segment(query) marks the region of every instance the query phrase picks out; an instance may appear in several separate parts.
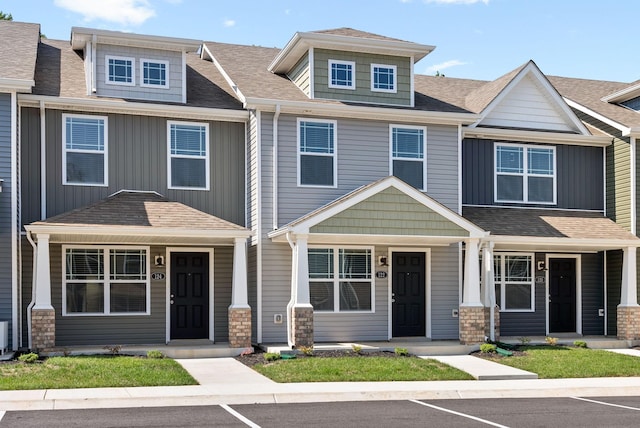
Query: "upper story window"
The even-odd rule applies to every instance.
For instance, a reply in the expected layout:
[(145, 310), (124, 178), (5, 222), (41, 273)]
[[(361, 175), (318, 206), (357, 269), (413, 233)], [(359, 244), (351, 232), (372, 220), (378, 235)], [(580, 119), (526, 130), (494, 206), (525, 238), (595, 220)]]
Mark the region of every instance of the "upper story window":
[(355, 80), (355, 62), (347, 61), (329, 60), (329, 88), (348, 89), (356, 89)]
[(515, 202), (545, 204), (556, 204), (556, 186), (555, 147), (496, 143), (495, 148), (495, 186), (494, 190), (496, 202)]
[(75, 115), (62, 114), (63, 123), (62, 132), (63, 148), (62, 152), (63, 184), (84, 185), (92, 185), (107, 186), (107, 117), (101, 116)]
[(182, 122), (168, 121), (168, 187), (174, 189), (209, 190), (209, 126), (205, 123)]
[(110, 84), (127, 85), (131, 86), (135, 85), (135, 73), (134, 60), (133, 58), (112, 56), (107, 55), (105, 58), (106, 72), (106, 83)]
[(298, 119), (298, 184), (302, 186), (318, 186), (335, 187), (337, 180), (336, 137), (336, 121), (324, 121), (308, 119)]
[(168, 74), (169, 68), (169, 62), (157, 60), (142, 59), (140, 60), (141, 86), (146, 87), (154, 87), (169, 88)]
[(371, 90), (377, 92), (388, 92), (397, 93), (396, 80), (397, 67), (394, 65), (371, 64)]
[(390, 125), (391, 169), (391, 174), (420, 190), (426, 190), (426, 128), (424, 127), (401, 125)]
[(371, 312), (373, 308), (372, 248), (310, 248), (308, 252), (310, 301), (315, 311), (338, 312), (363, 311)]

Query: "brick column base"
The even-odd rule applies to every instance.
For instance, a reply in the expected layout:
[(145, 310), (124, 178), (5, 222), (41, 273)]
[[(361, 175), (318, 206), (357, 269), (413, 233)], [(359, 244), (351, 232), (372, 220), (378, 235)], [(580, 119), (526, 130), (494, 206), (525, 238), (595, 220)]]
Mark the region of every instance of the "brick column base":
[(229, 346), (232, 348), (247, 348), (251, 347), (251, 331), (252, 327), (251, 322), (251, 308), (229, 308), (228, 311)]
[(32, 350), (41, 351), (55, 347), (55, 311), (52, 309), (35, 309), (31, 311), (32, 334)]
[(617, 337), (621, 340), (636, 340), (640, 339), (640, 306), (627, 306), (623, 307), (619, 306), (617, 309)]
[[(491, 327), (490, 321), (491, 319), (491, 307), (484, 307), (484, 316), (485, 336), (490, 337)], [(499, 309), (497, 306), (494, 310), (494, 333), (495, 341), (499, 341), (500, 331), (500, 316)]]
[(461, 344), (474, 344), (483, 343), (485, 340), (485, 308), (481, 306), (475, 307), (467, 307), (461, 306), (459, 309), (459, 336)]
[(313, 308), (298, 308), (294, 307), (292, 310), (292, 327), (294, 347), (298, 348), (303, 347), (309, 347), (313, 346), (314, 340)]

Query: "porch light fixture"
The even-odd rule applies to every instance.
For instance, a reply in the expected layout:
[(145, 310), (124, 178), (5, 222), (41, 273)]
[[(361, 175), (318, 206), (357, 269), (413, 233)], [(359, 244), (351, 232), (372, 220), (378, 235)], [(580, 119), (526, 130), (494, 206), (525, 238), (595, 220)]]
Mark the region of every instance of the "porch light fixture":
[(157, 267), (162, 267), (165, 265), (164, 260), (164, 256), (160, 255), (156, 255), (154, 259), (154, 265)]
[(0, 179), (0, 194), (3, 191), (4, 179)]
[(387, 266), (388, 264), (388, 260), (387, 256), (379, 256), (378, 259), (378, 265), (381, 266)]
[(538, 271), (542, 271), (545, 270), (545, 262), (543, 261), (538, 261), (537, 264), (537, 269)]

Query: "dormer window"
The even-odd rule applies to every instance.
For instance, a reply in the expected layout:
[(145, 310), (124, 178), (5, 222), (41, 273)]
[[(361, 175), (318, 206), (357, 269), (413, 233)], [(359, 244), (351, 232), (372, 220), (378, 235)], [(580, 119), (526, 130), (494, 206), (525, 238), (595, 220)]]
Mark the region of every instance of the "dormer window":
[(169, 61), (142, 59), (140, 61), (141, 79), (140, 83), (142, 87), (155, 87), (168, 88), (169, 86), (168, 79)]
[(356, 89), (355, 82), (355, 62), (348, 61), (328, 60), (329, 68), (329, 88), (346, 89)]
[(394, 65), (371, 64), (371, 90), (378, 92), (386, 92), (395, 93), (397, 92), (396, 83), (396, 79), (397, 67)]
[(105, 56), (106, 72), (106, 84), (127, 85), (131, 86), (135, 85), (135, 75), (134, 58), (110, 56)]

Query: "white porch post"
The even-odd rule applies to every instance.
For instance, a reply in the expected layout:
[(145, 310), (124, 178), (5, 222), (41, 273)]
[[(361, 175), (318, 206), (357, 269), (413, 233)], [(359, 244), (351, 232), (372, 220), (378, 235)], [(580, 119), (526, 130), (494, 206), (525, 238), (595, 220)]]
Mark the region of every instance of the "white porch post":
[(466, 246), (464, 272), (463, 297), (461, 306), (476, 307), (482, 307), (483, 305), (481, 300), (480, 285), (479, 247), (479, 238), (472, 238), (466, 241)]
[(482, 285), (482, 301), (485, 307), (491, 307), (495, 304), (494, 299), (495, 290), (494, 285), (494, 273), (493, 250), (491, 243), (487, 243), (483, 248)]
[(37, 258), (35, 297), (35, 303), (32, 309), (35, 310), (52, 310), (54, 309), (51, 303), (51, 290), (50, 267), (49, 241), (50, 236), (47, 234), (37, 234)]
[(295, 265), (297, 266), (296, 273), (295, 288), (294, 303), (294, 307), (310, 308), (309, 276), (308, 255), (308, 238), (304, 235), (299, 235), (296, 240), (296, 247), (295, 258), (296, 256)]
[(295, 244), (291, 246), (293, 251), (292, 278), (292, 293), (290, 305), (290, 333), (289, 344), (293, 347), (306, 347), (313, 346), (313, 308), (310, 302), (309, 279), (308, 250), (308, 236), (305, 234), (300, 234), (295, 236)]
[(636, 247), (628, 247), (623, 250), (622, 280), (621, 289), (621, 297), (619, 307), (633, 307), (638, 306), (637, 295), (637, 271), (636, 254), (637, 250)]
[(247, 265), (246, 238), (235, 238), (234, 245), (233, 271), (232, 284), (232, 299), (230, 308), (249, 308), (248, 302), (247, 279)]

